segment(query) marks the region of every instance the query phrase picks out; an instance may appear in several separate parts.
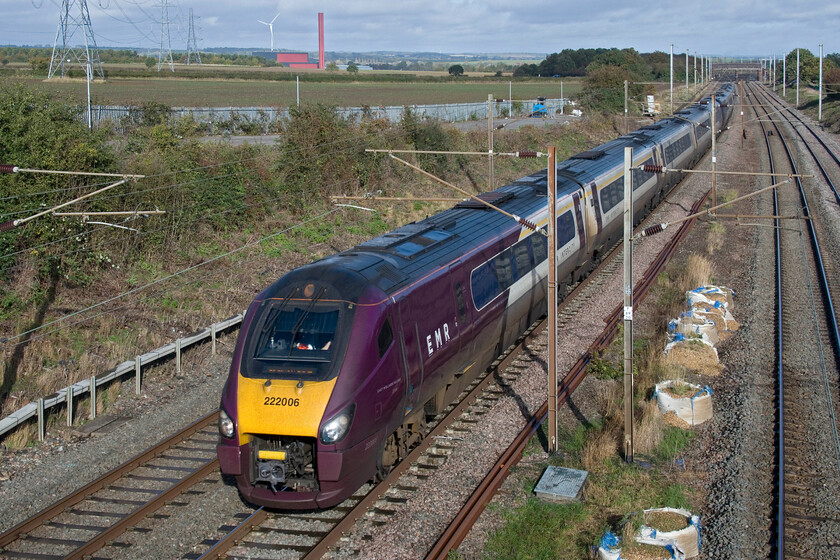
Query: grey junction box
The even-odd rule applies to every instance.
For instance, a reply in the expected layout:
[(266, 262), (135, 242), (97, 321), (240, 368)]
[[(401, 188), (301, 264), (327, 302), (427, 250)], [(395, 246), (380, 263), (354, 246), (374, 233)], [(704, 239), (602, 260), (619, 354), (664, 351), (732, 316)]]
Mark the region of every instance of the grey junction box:
[(558, 502), (566, 502), (579, 501), (588, 473), (587, 471), (553, 466), (548, 466), (544, 472), (534, 491), (537, 497), (548, 500)]

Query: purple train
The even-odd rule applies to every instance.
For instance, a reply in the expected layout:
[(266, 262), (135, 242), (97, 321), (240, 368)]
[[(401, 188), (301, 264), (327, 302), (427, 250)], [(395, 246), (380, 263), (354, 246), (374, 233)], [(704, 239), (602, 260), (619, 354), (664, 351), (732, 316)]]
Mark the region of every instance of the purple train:
[[(288, 273), (256, 297), (246, 313), (221, 399), (218, 454), (222, 472), (234, 476), (245, 501), (280, 509), (323, 509), (343, 501), (368, 480), (382, 477), (423, 438), (427, 418), (438, 413), (546, 310), (547, 239), (474, 201), (465, 200), (452, 208)], [(673, 116), (557, 164), (557, 277), (560, 290), (584, 277), (619, 238), (622, 226), (624, 146), (634, 147), (634, 163), (683, 168), (695, 164), (711, 144), (709, 98)], [(484, 195), (480, 197), (543, 228), (547, 221), (545, 169)], [(634, 217), (639, 221), (680, 178), (672, 173), (657, 175), (634, 170)], [(720, 124), (727, 122), (734, 87), (724, 84), (715, 95)]]

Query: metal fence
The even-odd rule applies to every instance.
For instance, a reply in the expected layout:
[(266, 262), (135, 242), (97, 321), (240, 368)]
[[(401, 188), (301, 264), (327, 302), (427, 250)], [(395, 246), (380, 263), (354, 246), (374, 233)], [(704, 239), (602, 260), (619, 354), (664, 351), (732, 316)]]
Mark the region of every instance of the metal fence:
[(87, 394), (91, 396), (91, 406), (90, 417), (94, 418), (96, 414), (96, 391), (98, 387), (119, 378), (133, 373), (135, 377), (135, 389), (139, 396), (141, 388), (142, 367), (170, 357), (174, 355), (177, 369), (180, 373), (181, 350), (210, 339), (213, 354), (216, 350), (216, 338), (217, 334), (238, 326), (244, 318), (243, 312), (186, 337), (136, 357), (132, 360), (123, 362), (112, 370), (100, 376), (95, 375), (58, 391), (51, 396), (27, 404), (0, 421), (0, 438), (19, 426), (38, 416), (38, 438), (43, 441), (45, 437), (47, 409), (66, 404), (67, 424), (72, 425), (74, 414), (73, 406), (76, 398)]
[[(277, 129), (276, 125), (289, 117), (289, 108), (259, 107), (215, 107), (199, 108), (175, 107), (170, 110), (169, 117), (175, 120), (189, 118), (206, 127), (211, 134), (230, 133), (267, 133)], [(350, 107), (337, 109), (340, 116), (359, 120), (366, 116), (387, 119), (393, 122), (400, 122), (407, 109), (417, 116), (447, 122), (457, 122), (487, 118), (488, 106), (487, 102), (471, 103), (395, 106)], [(127, 124), (144, 118), (142, 108), (123, 106), (91, 106), (91, 121), (95, 127), (108, 121), (119, 130), (124, 129)], [(529, 115), (533, 113), (536, 100), (522, 101), (497, 101), (492, 104), (494, 117)], [(546, 106), (549, 118), (569, 104), (568, 99), (549, 99), (539, 102)]]

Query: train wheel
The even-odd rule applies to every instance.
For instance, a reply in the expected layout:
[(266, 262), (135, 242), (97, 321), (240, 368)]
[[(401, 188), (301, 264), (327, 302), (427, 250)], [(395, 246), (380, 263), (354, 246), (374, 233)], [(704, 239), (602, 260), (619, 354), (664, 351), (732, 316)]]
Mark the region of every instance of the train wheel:
[(396, 443), (396, 434), (392, 434), (382, 443), (376, 465), (376, 470), (374, 478), (375, 482), (381, 482), (387, 477), (399, 459), (399, 447)]

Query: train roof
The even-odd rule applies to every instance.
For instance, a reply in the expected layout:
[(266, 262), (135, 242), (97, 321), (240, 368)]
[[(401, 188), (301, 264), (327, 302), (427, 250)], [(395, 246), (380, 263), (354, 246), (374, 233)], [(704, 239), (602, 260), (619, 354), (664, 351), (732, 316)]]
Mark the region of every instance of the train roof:
[[(378, 262), (359, 271), (387, 293), (392, 293), (402, 287), (409, 279), (417, 277), (455, 260), (464, 254), (509, 230), (521, 227), (509, 217), (490, 209), (486, 206), (471, 199), (467, 199), (454, 207), (417, 222), (411, 223), (358, 245), (351, 250), (340, 254), (346, 256), (366, 254), (370, 257), (378, 258)], [(545, 206), (547, 187), (545, 169), (495, 190), (478, 196), (514, 215), (528, 216)]]
[[(415, 279), (435, 270), (521, 226), (510, 218), (472, 199), (466, 199), (453, 207), (420, 221), (411, 223), (359, 244), (352, 249), (330, 256), (298, 269), (302, 274), (347, 281), (350, 274), (357, 279), (377, 285), (385, 294), (392, 295)], [(592, 150), (582, 152), (558, 164), (557, 198), (567, 196), (615, 167), (623, 164), (623, 152), (626, 145), (642, 151), (668, 139), (683, 129), (688, 130), (693, 122), (703, 122), (709, 108), (697, 103), (674, 117), (667, 118), (606, 143)], [(546, 207), (547, 179), (546, 169), (542, 169), (493, 191), (484, 193), (478, 197), (512, 214), (527, 218)], [(344, 291), (347, 298), (352, 299), (361, 294), (362, 283), (351, 282)]]

